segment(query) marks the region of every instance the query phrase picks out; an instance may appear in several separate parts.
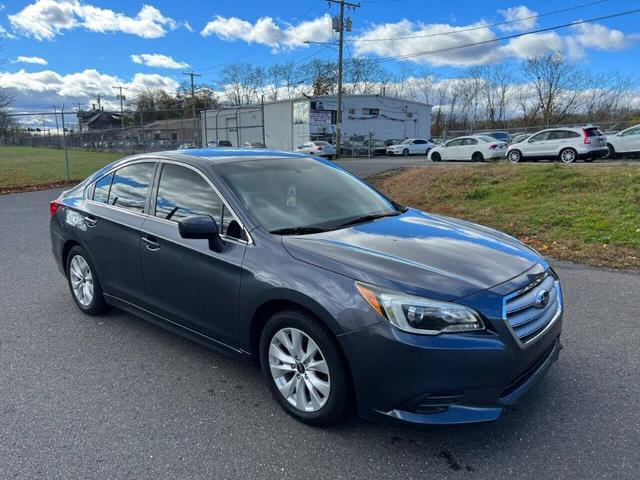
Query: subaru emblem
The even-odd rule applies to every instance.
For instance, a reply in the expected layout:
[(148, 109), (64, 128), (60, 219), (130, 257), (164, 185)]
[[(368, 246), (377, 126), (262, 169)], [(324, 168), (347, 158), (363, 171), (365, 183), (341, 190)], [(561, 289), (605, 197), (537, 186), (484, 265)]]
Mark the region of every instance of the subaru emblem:
[(549, 302), (550, 296), (549, 292), (547, 290), (543, 289), (536, 294), (536, 297), (534, 305), (534, 306), (538, 308), (542, 308), (546, 307)]

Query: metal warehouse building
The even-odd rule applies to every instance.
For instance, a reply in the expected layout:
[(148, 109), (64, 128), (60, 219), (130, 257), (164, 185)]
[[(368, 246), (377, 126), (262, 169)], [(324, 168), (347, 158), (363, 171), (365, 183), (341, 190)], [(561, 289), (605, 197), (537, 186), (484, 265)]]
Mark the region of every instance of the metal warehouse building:
[[(246, 142), (255, 142), (263, 144), (269, 148), (289, 151), (310, 140), (325, 140), (335, 144), (335, 130), (337, 101), (336, 96), (310, 96), (300, 98), (269, 102), (262, 104), (220, 108), (201, 112), (201, 124), (203, 144), (218, 140), (228, 140), (235, 146), (241, 146)], [(369, 138), (384, 140), (416, 137), (431, 138), (431, 106), (423, 103), (379, 95), (343, 95), (343, 116), (342, 135), (343, 141), (362, 141)]]

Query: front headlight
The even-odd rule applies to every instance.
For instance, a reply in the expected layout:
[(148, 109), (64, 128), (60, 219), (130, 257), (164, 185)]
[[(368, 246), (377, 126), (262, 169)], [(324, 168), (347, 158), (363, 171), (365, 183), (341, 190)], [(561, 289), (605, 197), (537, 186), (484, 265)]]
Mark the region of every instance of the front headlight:
[(399, 329), (407, 332), (420, 334), (435, 335), (442, 333), (453, 333), (484, 330), (484, 326), (478, 313), (472, 309), (464, 306), (452, 303), (439, 301), (382, 289), (356, 282), (356, 286), (360, 294), (377, 313)]

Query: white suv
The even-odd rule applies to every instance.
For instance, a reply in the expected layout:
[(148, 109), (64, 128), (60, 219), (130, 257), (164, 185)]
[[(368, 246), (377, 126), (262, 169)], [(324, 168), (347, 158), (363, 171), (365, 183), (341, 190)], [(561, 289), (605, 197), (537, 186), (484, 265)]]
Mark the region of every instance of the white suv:
[(564, 163), (571, 163), (579, 159), (589, 161), (606, 156), (609, 152), (606, 138), (597, 127), (590, 126), (581, 128), (567, 127), (554, 128), (541, 131), (521, 142), (510, 146), (507, 152), (507, 159), (513, 163), (524, 160), (559, 159)]
[(608, 143), (607, 145), (610, 152), (610, 158), (615, 158), (618, 156), (640, 156), (640, 125), (635, 125), (607, 138)]

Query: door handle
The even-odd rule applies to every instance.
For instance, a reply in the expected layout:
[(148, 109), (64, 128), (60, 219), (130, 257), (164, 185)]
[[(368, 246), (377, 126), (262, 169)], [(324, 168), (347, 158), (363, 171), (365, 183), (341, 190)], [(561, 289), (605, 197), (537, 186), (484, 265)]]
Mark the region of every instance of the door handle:
[(158, 242), (156, 237), (151, 235), (147, 235), (149, 236), (144, 236), (143, 235), (142, 240), (145, 244), (146, 248), (151, 251), (156, 251), (160, 248), (160, 244)]
[(93, 216), (85, 216), (83, 220), (87, 227), (92, 227), (96, 226), (97, 222), (97, 218)]

